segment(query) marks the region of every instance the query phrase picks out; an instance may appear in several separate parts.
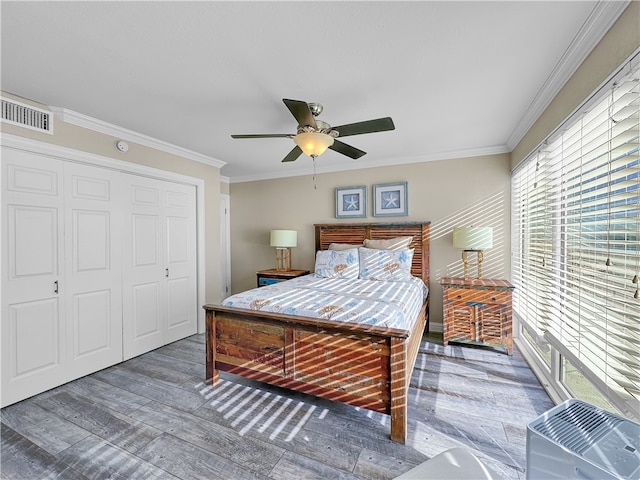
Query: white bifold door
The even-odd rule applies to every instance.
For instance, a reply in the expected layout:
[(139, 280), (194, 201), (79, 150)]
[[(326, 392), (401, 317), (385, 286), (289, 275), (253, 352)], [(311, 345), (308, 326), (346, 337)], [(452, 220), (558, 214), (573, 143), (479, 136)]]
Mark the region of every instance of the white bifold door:
[(125, 214), (123, 279), (124, 333), (124, 358), (127, 359), (197, 332), (196, 246), (195, 187), (132, 175), (125, 175), (127, 188)]
[(3, 148), (3, 251), (2, 368), (2, 404), (5, 405), (118, 362), (122, 357), (121, 259), (120, 254), (121, 230), (115, 173), (105, 169), (84, 166)]
[(1, 406), (7, 405), (197, 332), (196, 186), (128, 174), (107, 168), (61, 160), (46, 156), (2, 147), (2, 219)]
[(122, 270), (121, 247), (122, 230), (121, 201), (122, 195), (118, 172), (102, 168), (65, 162), (64, 167), (65, 216), (64, 243), (65, 261), (64, 280), (60, 288), (66, 303), (67, 342), (66, 350), (69, 363), (68, 379), (74, 379), (119, 362), (122, 358)]

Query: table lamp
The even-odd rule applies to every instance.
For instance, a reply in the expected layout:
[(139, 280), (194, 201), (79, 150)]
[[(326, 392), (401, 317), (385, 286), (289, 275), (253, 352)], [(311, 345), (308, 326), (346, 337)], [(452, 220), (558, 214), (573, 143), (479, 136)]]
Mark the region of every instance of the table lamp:
[(291, 247), (297, 247), (297, 231), (291, 230), (271, 230), (270, 235), (270, 245), (276, 248), (276, 270), (281, 271), (291, 271)]
[(493, 247), (493, 229), (490, 227), (477, 227), (471, 226), (469, 227), (455, 227), (453, 230), (453, 244), (455, 248), (462, 249), (462, 258), (464, 266), (464, 278), (468, 280), (468, 252), (475, 252), (477, 255), (477, 279), (482, 278), (482, 272), (483, 250)]

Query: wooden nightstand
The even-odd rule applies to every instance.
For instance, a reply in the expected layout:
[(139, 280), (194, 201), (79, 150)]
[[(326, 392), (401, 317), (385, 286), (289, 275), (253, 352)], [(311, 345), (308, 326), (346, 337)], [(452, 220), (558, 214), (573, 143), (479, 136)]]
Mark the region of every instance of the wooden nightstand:
[(257, 286), (260, 287), (292, 279), (293, 278), (309, 274), (311, 272), (308, 270), (293, 270), (285, 271), (273, 269), (257, 271)]
[(515, 287), (507, 280), (497, 279), (469, 279), (445, 277), (440, 280), (443, 290), (443, 342), (445, 346), (451, 341), (464, 342), (487, 346), (504, 348), (509, 355), (513, 353), (512, 321), (512, 292)]

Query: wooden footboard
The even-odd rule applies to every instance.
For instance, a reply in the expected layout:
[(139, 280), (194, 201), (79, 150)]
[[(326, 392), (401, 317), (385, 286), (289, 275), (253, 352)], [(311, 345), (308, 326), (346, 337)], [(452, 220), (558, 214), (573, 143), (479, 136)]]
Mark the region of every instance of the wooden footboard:
[(412, 332), (354, 325), (212, 305), (206, 305), (206, 380), (215, 384), (220, 370), (274, 385), (382, 413), (391, 415), (391, 439), (401, 443), (406, 442), (407, 408), (407, 389), (425, 324), (426, 303)]

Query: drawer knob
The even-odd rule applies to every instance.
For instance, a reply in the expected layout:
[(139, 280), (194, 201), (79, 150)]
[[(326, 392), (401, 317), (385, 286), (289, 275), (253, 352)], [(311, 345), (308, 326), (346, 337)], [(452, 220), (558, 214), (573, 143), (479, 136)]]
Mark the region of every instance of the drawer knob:
[(491, 301), (492, 299), (492, 301), (496, 301), (496, 297), (492, 297)]
[(461, 295), (457, 295), (457, 299), (461, 299)]

